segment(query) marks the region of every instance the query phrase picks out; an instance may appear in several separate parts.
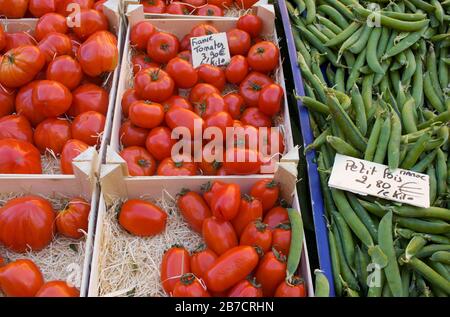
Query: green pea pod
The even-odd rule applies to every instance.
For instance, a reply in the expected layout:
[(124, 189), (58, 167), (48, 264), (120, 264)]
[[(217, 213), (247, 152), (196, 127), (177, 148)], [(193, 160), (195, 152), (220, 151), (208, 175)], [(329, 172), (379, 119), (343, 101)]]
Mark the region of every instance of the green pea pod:
[(442, 24), (444, 23), (444, 14), (445, 16), (444, 10), (442, 6), (438, 0), (431, 0), (430, 3), (432, 5), (435, 7), (435, 11), (434, 14), (437, 20)]
[(443, 276), (445, 279), (450, 280), (450, 273), (447, 269), (445, 265), (439, 262), (435, 261), (428, 261), (429, 266), (439, 274)]
[(384, 15), (392, 18), (395, 19), (406, 21), (419, 21), (424, 19), (427, 17), (426, 14), (422, 13), (404, 13), (398, 12), (384, 11), (383, 13)]
[(328, 59), (334, 66), (338, 66), (337, 57), (332, 50), (331, 50), (327, 47), (312, 33), (305, 27), (300, 25), (295, 26), (301, 31), (302, 37), (317, 49), (323, 54), (325, 54)]
[(372, 94), (374, 75), (372, 74), (370, 75), (364, 76), (362, 83), (362, 88), (361, 92), (364, 106), (365, 107), (366, 117), (372, 107)]
[(326, 68), (326, 75), (328, 83), (332, 86), (335, 86), (336, 82), (335, 81), (335, 73), (332, 68), (331, 65), (332, 64), (328, 64)]
[[(326, 169), (324, 156), (322, 152), (319, 153), (318, 162), (318, 168), (320, 181), (322, 189), (322, 192), (324, 200), (327, 217), (331, 217), (332, 212), (337, 210), (335, 206), (332, 198), (330, 189), (328, 186), (328, 177), (323, 170)], [(321, 147), (324, 148), (326, 147)]]
[(434, 150), (426, 155), (425, 157), (411, 168), (411, 171), (414, 171), (420, 173), (424, 172), (433, 162), (436, 156), (437, 152), (437, 150)]
[(420, 236), (414, 236), (409, 242), (406, 248), (405, 253), (405, 258), (408, 260), (414, 256), (425, 246), (427, 241), (422, 237)]
[(416, 218), (406, 217), (395, 217), (395, 221), (401, 226), (405, 227), (418, 232), (436, 234), (444, 234), (450, 232), (450, 224), (437, 223), (432, 221), (422, 220)]
[(384, 217), (384, 216), (386, 213), (386, 209), (374, 203), (370, 202), (366, 200), (358, 199), (359, 203), (369, 212), (374, 215), (380, 218)]
[(302, 105), (306, 107), (312, 111), (318, 112), (326, 115), (330, 114), (329, 107), (325, 104), (320, 102), (315, 99), (308, 96), (296, 96), (296, 98), (302, 101)]
[(369, 265), (369, 258), (367, 254), (363, 251), (361, 249), (358, 245), (356, 245), (355, 260), (355, 266), (357, 273), (357, 277), (360, 285), (361, 285), (362, 290), (366, 295), (368, 288), (367, 282), (368, 274), (367, 269)]
[(408, 152), (405, 158), (402, 162), (400, 166), (401, 168), (406, 169), (411, 169), (417, 161), (422, 153), (424, 152), (426, 143), (431, 139), (431, 135), (427, 133), (422, 135)]
[(382, 126), (377, 148), (374, 157), (373, 161), (376, 163), (383, 164), (386, 154), (391, 133), (391, 121), (390, 117), (387, 117), (384, 121), (383, 125)]
[(302, 55), (298, 54), (297, 58), (298, 64), (301, 70), (303, 76), (311, 85), (314, 89), (317, 94), (318, 94), (319, 98), (322, 102), (326, 102), (326, 97), (323, 84), (321, 82), (319, 78), (313, 74), (307, 64)]
[(422, 0), (409, 0), (410, 2), (418, 8), (423, 10), (429, 13), (434, 13), (435, 9), (433, 6), (426, 2)]
[(450, 252), (446, 251), (438, 251), (434, 253), (433, 253), (431, 257), (430, 258), (431, 261), (439, 262), (446, 265), (450, 265)]
[[(430, 162), (430, 164), (427, 169), (427, 174), (429, 177), (429, 189), (430, 195), (429, 193), (430, 200), (430, 204), (433, 205), (436, 199), (437, 195), (437, 183), (436, 172), (434, 167)], [(436, 151), (434, 151), (430, 153), (436, 153)]]
[(304, 232), (302, 219), (300, 214), (297, 210), (292, 208), (287, 208), (288, 214), (291, 225), (291, 246), (289, 252), (287, 263), (287, 271), (286, 278), (290, 279), (296, 274), (301, 257), (302, 253), (303, 247)]
[(340, 44), (346, 40), (352, 35), (360, 28), (361, 24), (357, 22), (352, 22), (349, 26), (339, 33), (336, 37), (332, 38), (325, 43), (326, 46), (330, 47), (335, 46)]
[(338, 232), (336, 226), (334, 232), (333, 231), (335, 242), (336, 240), (336, 245), (340, 260), (340, 270), (342, 277), (345, 281), (347, 283), (353, 288), (359, 290), (359, 286), (357, 281), (346, 261), (341, 240)]
[[(447, 179), (447, 159), (444, 153), (441, 149), (437, 149), (436, 164), (436, 170), (437, 190), (437, 194), (440, 196), (446, 194), (448, 194)], [(450, 213), (450, 209), (448, 212)]]
[(405, 69), (402, 75), (401, 81), (403, 86), (408, 86), (410, 82), (410, 81), (414, 74), (417, 66), (416, 63), (416, 58), (412, 50), (408, 49), (405, 54), (406, 54), (407, 61)]
[(373, 29), (373, 28), (368, 26), (368, 24), (365, 24), (362, 32), (361, 35), (356, 42), (349, 47), (350, 52), (354, 54), (358, 54), (365, 48)]
[(315, 1), (313, 0), (304, 0), (306, 8), (306, 13), (305, 24), (310, 24), (314, 22), (316, 15), (316, 8)]
[(406, 262), (412, 269), (416, 271), (427, 280), (431, 283), (435, 285), (447, 293), (447, 295), (450, 295), (450, 281), (447, 280), (434, 270), (419, 259), (414, 257)]
[(341, 13), (331, 6), (327, 5), (320, 5), (317, 9), (317, 11), (326, 15), (336, 24), (343, 29), (347, 28), (349, 24), (345, 18)]
[(342, 284), (340, 280), (339, 281), (340, 272), (340, 268), (341, 264), (339, 263), (344, 259), (340, 259), (339, 256), (337, 249), (336, 242), (333, 234), (329, 229), (328, 234), (328, 238), (330, 250), (330, 255), (331, 259), (332, 269), (334, 280), (335, 292), (337, 296), (341, 296), (342, 294)]
[(338, 229), (343, 250), (346, 261), (350, 268), (354, 269), (354, 262), (355, 246), (352, 235), (351, 231), (346, 222), (338, 212), (332, 212), (332, 216)]
[(426, 61), (426, 68), (429, 75), (433, 88), (433, 89), (440, 100), (442, 101), (443, 97), (442, 91), (439, 82), (437, 69), (437, 65), (438, 65), (435, 51), (433, 45), (430, 45), (428, 49)]
[(412, 97), (408, 99), (407, 100), (403, 106), (401, 111), (403, 127), (406, 133), (412, 133), (417, 131), (417, 128), (414, 116), (415, 102), (415, 101)]
[(355, 84), (352, 88), (351, 90), (352, 104), (356, 114), (356, 125), (359, 130), (364, 137), (367, 132), (367, 123), (366, 112), (363, 99), (361, 94), (357, 85)]
[(397, 55), (404, 51), (410, 47), (418, 41), (422, 36), (425, 31), (426, 31), (427, 27), (425, 27), (420, 30), (415, 32), (410, 33), (409, 35), (404, 38), (399, 42), (388, 50), (387, 50), (385, 54), (383, 55), (382, 60), (384, 60)]
[(411, 270), (408, 267), (404, 266), (401, 269), (401, 278), (402, 282), (403, 296), (406, 297), (408, 296), (409, 290), (412, 274)]
[(338, 34), (342, 32), (344, 30), (341, 28), (333, 22), (325, 17), (318, 14), (317, 13), (316, 18), (320, 24), (325, 26), (331, 30), (336, 34)]
[(330, 136), (330, 130), (331, 129), (327, 128), (321, 134), (315, 138), (313, 142), (306, 146), (304, 152), (305, 153), (309, 152), (310, 150), (317, 149), (326, 142), (326, 138), (329, 134)]
[(342, 139), (338, 137), (332, 136), (326, 136), (326, 141), (335, 149), (337, 153), (344, 155), (360, 158), (362, 154), (351, 145), (346, 142)]
[(306, 47), (300, 36), (300, 34), (297, 29), (298, 28), (292, 27), (294, 28), (291, 28), (293, 35), (295, 45), (297, 50), (303, 57), (305, 61), (308, 66), (311, 65), (311, 57), (309, 52), (310, 50), (306, 48)]
[(416, 104), (416, 108), (422, 106), (424, 98), (423, 93), (423, 63), (422, 59), (420, 55), (416, 55), (416, 66), (414, 74), (412, 80), (412, 86), (411, 90), (412, 92), (412, 96), (414, 99)]
[(450, 250), (450, 244), (432, 244), (426, 246), (418, 253), (416, 255), (417, 258), (426, 258), (430, 257), (433, 253), (440, 251), (446, 251)]
[(442, 90), (444, 90), (448, 87), (449, 83), (449, 69), (446, 65), (443, 57), (448, 55), (448, 50), (446, 47), (442, 47), (441, 49), (440, 47), (440, 55), (438, 69), (438, 74), (439, 82), (441, 86)]
[(367, 50), (368, 49), (364, 49), (358, 56), (347, 80), (346, 89), (349, 91), (353, 86), (356, 82), (359, 76), (360, 71), (359, 70), (364, 64), (366, 58), (365, 58)]
[(377, 226), (373, 221), (369, 214), (359, 202), (355, 195), (351, 193), (348, 192), (347, 195), (348, 200), (351, 206), (359, 218), (365, 226), (369, 232), (375, 242), (375, 244), (378, 240), (378, 231)]
[(418, 128), (419, 130), (427, 128), (435, 124), (441, 123), (445, 123), (449, 121), (450, 121), (450, 110), (446, 110), (448, 111), (443, 112), (437, 116), (425, 122), (418, 125)]
[(314, 271), (315, 277), (315, 297), (329, 297), (330, 295), (330, 289), (329, 282), (323, 271), (317, 269)]
[(388, 165), (391, 170), (398, 169), (400, 156), (399, 155), (400, 148), (401, 130), (401, 123), (400, 119), (396, 113), (391, 113), (391, 132), (388, 144)]
[(335, 81), (335, 86), (336, 90), (343, 92), (345, 92), (345, 83), (344, 78), (345, 72), (343, 68), (339, 68), (336, 70)]
[(364, 154), (364, 160), (372, 161), (374, 157), (376, 149), (377, 149), (378, 142), (381, 131), (383, 120), (381, 116), (377, 116), (370, 135), (368, 140), (366, 150)]

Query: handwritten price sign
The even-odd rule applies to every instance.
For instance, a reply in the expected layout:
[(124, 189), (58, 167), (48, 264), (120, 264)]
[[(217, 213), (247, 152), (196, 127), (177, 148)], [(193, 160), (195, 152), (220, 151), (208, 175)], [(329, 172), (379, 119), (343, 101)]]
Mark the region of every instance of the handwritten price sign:
[(194, 37), (190, 39), (191, 44), (192, 56), (193, 67), (195, 68), (203, 64), (210, 64), (216, 66), (221, 66), (229, 63), (231, 59), (229, 49), (226, 33), (218, 33), (199, 37)]
[(344, 155), (336, 154), (335, 160), (328, 185), (331, 187), (352, 192), (363, 195), (369, 195), (379, 197), (384, 199), (426, 208), (430, 207), (429, 188), (429, 177), (428, 175), (407, 170), (399, 169), (391, 171), (388, 166), (367, 161)]

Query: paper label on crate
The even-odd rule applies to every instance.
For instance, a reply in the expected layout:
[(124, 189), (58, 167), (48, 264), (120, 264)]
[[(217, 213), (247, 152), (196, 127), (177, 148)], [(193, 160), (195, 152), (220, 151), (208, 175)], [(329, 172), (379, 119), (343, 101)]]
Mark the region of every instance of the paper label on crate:
[(369, 195), (379, 197), (384, 199), (426, 208), (430, 207), (429, 188), (429, 176), (424, 174), (402, 169), (398, 169), (391, 171), (388, 166), (340, 154), (336, 154), (332, 172), (328, 184), (331, 187), (351, 192), (362, 195)]
[(195, 68), (203, 64), (210, 64), (216, 66), (221, 66), (229, 63), (231, 59), (230, 54), (226, 33), (224, 32), (222, 33), (217, 33), (199, 37), (193, 37), (190, 39), (192, 55), (192, 59), (193, 67)]

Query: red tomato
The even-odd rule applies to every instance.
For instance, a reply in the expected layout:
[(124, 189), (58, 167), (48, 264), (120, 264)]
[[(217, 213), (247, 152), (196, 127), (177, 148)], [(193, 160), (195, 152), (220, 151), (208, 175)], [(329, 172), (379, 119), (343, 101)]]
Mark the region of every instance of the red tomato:
[(119, 55), (116, 36), (107, 31), (98, 31), (90, 36), (79, 48), (77, 56), (84, 73), (92, 77), (96, 77), (106, 72), (113, 72), (118, 64)]
[(196, 14), (199, 16), (224, 16), (224, 13), (222, 9), (216, 5), (211, 4), (207, 4), (199, 8)]
[(144, 0), (140, 2), (143, 4), (145, 13), (154, 13), (158, 14), (165, 13), (166, 7), (164, 0)]
[(14, 90), (11, 90), (4, 87), (2, 89), (0, 86), (0, 117), (2, 117), (11, 114), (14, 110), (16, 94)]
[(192, 56), (190, 51), (188, 50), (184, 50), (180, 52), (179, 52), (177, 56), (178, 57), (183, 59), (187, 61), (192, 64)]
[(264, 218), (264, 222), (268, 225), (270, 229), (274, 229), (277, 226), (282, 223), (289, 223), (289, 217), (286, 208), (284, 208), (280, 206), (276, 207), (275, 207), (268, 211)]
[[(221, 168), (223, 160), (223, 157), (215, 158), (215, 153), (215, 151), (208, 152), (210, 151), (208, 148), (204, 147), (202, 153), (202, 160), (199, 164), (200, 169), (202, 170), (202, 174), (205, 175), (217, 175), (220, 168)], [(210, 157), (208, 156), (210, 155), (214, 155), (214, 156)]]
[(35, 297), (78, 297), (81, 295), (80, 294), (79, 290), (74, 287), (70, 286), (64, 281), (50, 281), (42, 285), (42, 286), (36, 294)]
[(89, 9), (93, 7), (94, 1), (95, 0), (57, 0), (57, 12), (65, 16), (71, 15), (73, 19), (73, 15), (77, 12), (78, 12), (78, 9)]
[[(183, 51), (188, 51), (189, 53), (189, 55), (191, 55), (190, 52), (191, 47), (190, 44), (190, 40), (191, 36), (190, 34), (186, 34), (182, 39), (180, 42), (180, 51), (185, 52)], [(192, 55), (190, 58), (191, 61), (192, 57)]]
[(241, 114), (245, 109), (244, 99), (238, 94), (236, 93), (229, 93), (223, 97), (223, 99), (228, 110), (233, 119), (238, 119), (240, 118)]
[(283, 223), (278, 225), (273, 229), (272, 234), (272, 247), (283, 254), (289, 254), (291, 239), (291, 228), (289, 223)]
[(217, 176), (225, 176), (227, 175), (226, 170), (222, 167), (224, 166), (220, 167), (217, 171)]
[(268, 131), (268, 133), (262, 135), (262, 139), (259, 145), (260, 147), (259, 149), (261, 154), (265, 156), (269, 156), (270, 157), (277, 153), (284, 153), (285, 149), (284, 138), (282, 133), (280, 129), (276, 129), (272, 128)]
[(50, 63), (55, 57), (63, 55), (70, 55), (72, 52), (72, 43), (70, 39), (67, 35), (60, 33), (49, 33), (39, 42), (38, 46), (40, 50), (44, 55), (47, 63)]
[(138, 96), (145, 100), (150, 100), (156, 102), (161, 102), (167, 99), (173, 95), (175, 88), (175, 84), (172, 78), (164, 71), (158, 68), (148, 68), (137, 73), (134, 79), (134, 87)]
[(32, 96), (32, 102), (39, 112), (43, 114), (47, 117), (55, 117), (64, 114), (70, 108), (72, 101), (72, 94), (65, 86), (58, 82), (49, 80), (42, 80), (37, 82), (33, 89)]
[(177, 201), (177, 205), (181, 213), (188, 224), (196, 231), (200, 233), (202, 232), (202, 225), (205, 218), (211, 217), (211, 210), (202, 197), (202, 196), (195, 192), (187, 190), (182, 190)]
[(16, 109), (16, 113), (24, 115), (30, 122), (34, 126), (36, 126), (46, 118), (35, 106), (32, 101), (32, 93), (38, 81), (34, 81), (21, 88), (18, 93), (16, 97), (15, 103)]
[(60, 163), (61, 167), (61, 172), (64, 174), (74, 174), (73, 170), (72, 161), (79, 155), (83, 152), (87, 150), (89, 146), (85, 143), (79, 140), (69, 139), (65, 144), (62, 150)]
[(166, 14), (186, 15), (188, 15), (192, 14), (195, 10), (195, 8), (190, 7), (182, 3), (175, 2), (171, 2), (166, 8)]
[(23, 32), (5, 33), (5, 35), (6, 45), (4, 49), (6, 51), (17, 48), (21, 46), (29, 45), (34, 46), (37, 44), (36, 40), (27, 32), (21, 31)]
[(55, 213), (52, 206), (49, 201), (37, 196), (26, 196), (9, 200), (0, 210), (0, 242), (12, 251), (22, 253), (28, 250), (38, 251), (46, 247), (52, 241), (54, 230)]
[(87, 39), (91, 35), (98, 31), (107, 31), (109, 27), (107, 17), (103, 13), (93, 9), (81, 9), (78, 16), (79, 25), (74, 27), (73, 28), (73, 32), (83, 41)]
[(250, 34), (251, 38), (255, 38), (259, 36), (262, 30), (262, 21), (260, 17), (253, 14), (247, 14), (240, 17), (237, 22), (237, 28), (245, 31)]
[(155, 33), (155, 28), (151, 22), (147, 21), (140, 21), (131, 28), (130, 37), (130, 39), (131, 45), (140, 50), (146, 50), (147, 48), (148, 39), (149, 39), (151, 35)]
[(164, 109), (161, 105), (157, 103), (153, 103), (142, 101), (136, 101), (130, 106), (129, 111), (129, 117), (131, 122), (135, 125), (142, 128), (151, 129), (158, 126), (163, 122), (164, 118)]
[(270, 118), (256, 107), (250, 107), (245, 109), (241, 116), (240, 120), (241, 120), (243, 124), (251, 125), (258, 128), (261, 127), (265, 127), (269, 128), (272, 126), (272, 122)]
[(252, 69), (259, 72), (266, 73), (274, 70), (278, 66), (279, 58), (279, 49), (274, 43), (267, 41), (262, 41), (252, 46), (248, 52), (247, 60), (249, 64)]
[(131, 146), (122, 150), (119, 154), (125, 161), (128, 167), (128, 171), (131, 176), (150, 176), (154, 175), (156, 168), (156, 163), (154, 159), (151, 155), (145, 148), (138, 146)]
[(153, 62), (149, 56), (147, 54), (143, 53), (138, 53), (132, 57), (133, 71), (134, 74), (136, 74), (140, 71), (144, 69), (151, 68), (149, 67), (158, 68), (159, 64)]
[(250, 35), (246, 32), (242, 30), (236, 29), (232, 29), (226, 32), (231, 56), (232, 55), (246, 55), (250, 48), (251, 44), (251, 39)]
[(244, 245), (255, 246), (259, 247), (265, 253), (271, 249), (272, 241), (272, 233), (268, 226), (259, 220), (256, 220), (249, 223), (244, 229), (240, 237), (240, 245)]
[(253, 247), (247, 246), (236, 246), (220, 256), (214, 264), (207, 272), (205, 275), (204, 280), (207, 286), (210, 291), (218, 292), (225, 291), (240, 281), (244, 279), (254, 270), (258, 263), (259, 259), (258, 254)]
[(171, 138), (171, 131), (166, 127), (156, 127), (151, 130), (146, 137), (145, 142), (145, 146), (150, 153), (156, 160), (161, 161), (167, 158), (171, 157), (171, 152), (172, 148), (176, 141)]
[(107, 2), (109, 0), (99, 0), (95, 2), (92, 8), (103, 13), (103, 4)]
[(245, 149), (249, 149), (253, 150), (257, 149), (259, 138), (259, 133), (258, 129), (253, 126), (248, 125), (244, 125), (238, 126), (234, 125), (233, 134), (234, 141), (233, 143), (236, 148)]
[(274, 207), (279, 197), (280, 186), (277, 182), (271, 179), (264, 179), (256, 182), (251, 188), (250, 195), (258, 199), (262, 202), (263, 210), (265, 213)]
[(260, 0), (234, 0), (234, 3), (240, 8), (244, 9), (248, 9), (252, 7), (255, 3), (259, 1)]
[(247, 106), (252, 107), (258, 107), (259, 99), (260, 94), (262, 89), (266, 86), (273, 83), (273, 80), (269, 77), (261, 73), (256, 72), (252, 72), (245, 77), (245, 78), (240, 84), (239, 88), (239, 92), (244, 99)]
[[(232, 128), (234, 120), (233, 119), (229, 113), (224, 111), (222, 111), (213, 114), (207, 117), (205, 121), (205, 128), (216, 128), (220, 129), (223, 138), (224, 140), (226, 136), (226, 132), (227, 128)], [(214, 134), (213, 139), (217, 136)]]
[(182, 275), (180, 279), (175, 286), (172, 295), (174, 297), (210, 297), (210, 295), (206, 289), (206, 288), (198, 279), (195, 275), (191, 273), (187, 273)]
[(91, 146), (95, 146), (96, 144), (100, 143), (101, 138), (105, 125), (106, 121), (106, 117), (102, 114), (95, 111), (87, 111), (75, 117), (72, 123), (71, 128), (72, 137), (85, 143)]
[(211, 207), (211, 202), (214, 195), (216, 195), (219, 190), (223, 188), (223, 187), (227, 184), (220, 181), (216, 181), (212, 182), (208, 182), (202, 185), (201, 189), (203, 193), (203, 197), (209, 206)]
[(160, 277), (163, 288), (166, 293), (170, 295), (173, 291), (177, 283), (182, 275), (190, 271), (190, 257), (188, 251), (184, 247), (180, 246), (173, 246), (164, 253), (162, 260), (160, 272)]
[(0, 53), (3, 50), (6, 45), (6, 38), (5, 33), (3, 29), (3, 26), (0, 25)]
[(224, 88), (226, 81), (225, 77), (225, 73), (223, 69), (219, 67), (213, 65), (207, 64), (201, 64), (197, 69), (198, 76), (200, 82), (204, 82), (210, 84), (215, 87), (221, 92)]
[(232, 221), (232, 223), (237, 235), (240, 237), (247, 225), (256, 220), (262, 218), (263, 214), (262, 205), (261, 201), (252, 197), (248, 195), (244, 195), (244, 196), (241, 200), (238, 214)]
[(64, 85), (70, 90), (72, 90), (79, 86), (83, 75), (81, 67), (77, 61), (70, 56), (64, 55), (56, 58), (49, 64), (46, 73), (46, 79), (56, 81)]
[(164, 32), (156, 32), (150, 36), (147, 46), (147, 54), (155, 61), (159, 63), (167, 63), (178, 54), (179, 48), (179, 42), (176, 36), (172, 34)]
[(219, 33), (218, 29), (211, 25), (206, 23), (203, 23), (196, 26), (191, 30), (190, 37), (197, 37)]
[(231, 58), (231, 59), (225, 70), (225, 74), (226, 78), (227, 81), (234, 84), (239, 84), (244, 80), (247, 75), (249, 71), (249, 66), (247, 60), (244, 56), (240, 55), (236, 55)]
[(0, 139), (6, 139), (10, 138), (12, 139), (16, 139), (29, 142), (29, 143), (33, 143), (33, 131), (31, 126), (29, 122), (25, 116), (21, 115), (17, 115), (13, 114), (15, 115), (10, 115), (0, 118)]
[(286, 280), (280, 283), (277, 288), (275, 292), (274, 297), (305, 297), (307, 296), (304, 282), (300, 277), (296, 276), (294, 276), (290, 282)]
[(207, 0), (208, 4), (210, 4), (214, 5), (219, 6), (225, 9), (229, 9), (231, 8), (233, 4), (233, 0)]
[(235, 184), (226, 184), (221, 187), (218, 191), (213, 194), (210, 205), (213, 215), (219, 219), (224, 220), (231, 221), (237, 216), (241, 202), (241, 193), (239, 185)]
[(153, 236), (163, 232), (166, 226), (167, 214), (158, 206), (152, 203), (138, 199), (130, 199), (123, 204), (120, 210), (118, 218), (119, 224), (128, 232), (134, 235), (144, 237)]
[(65, 34), (68, 32), (68, 28), (67, 23), (65, 17), (59, 14), (55, 13), (48, 13), (42, 16), (41, 16), (36, 25), (35, 30), (35, 37), (37, 41), (41, 41), (47, 34), (54, 32)]
[(71, 107), (68, 113), (71, 116), (75, 117), (85, 112), (90, 111), (95, 111), (100, 113), (106, 115), (108, 110), (109, 94), (105, 89), (101, 87), (94, 84), (83, 84), (73, 91), (72, 95), (73, 99)]
[(261, 283), (263, 291), (263, 295), (266, 297), (272, 297), (274, 294), (278, 285), (285, 279), (286, 275), (286, 256), (273, 249), (273, 250), (265, 254), (261, 260), (256, 271), (255, 276), (257, 280)]
[(197, 84), (198, 78), (198, 74), (189, 62), (183, 59), (178, 57), (173, 57), (169, 62), (166, 67), (166, 71), (173, 79), (178, 87), (184, 89), (190, 88)]
[(205, 0), (181, 0), (181, 2), (189, 4), (192, 6), (197, 7), (199, 7), (206, 4), (207, 1)]
[(209, 95), (213, 93), (220, 95), (220, 91), (214, 86), (210, 84), (204, 83), (199, 83), (192, 88), (189, 94), (189, 101), (192, 103), (197, 103), (202, 101), (205, 97), (205, 96)]
[(164, 108), (165, 112), (173, 108), (182, 108), (193, 111), (194, 110), (190, 102), (185, 97), (174, 95), (169, 98), (162, 103)]
[(30, 0), (0, 0), (0, 15), (4, 16), (7, 18), (14, 19), (23, 18), (28, 8), (28, 1)]
[(40, 17), (48, 13), (54, 12), (56, 11), (56, 7), (55, 0), (29, 0), (29, 10), (31, 14), (35, 17)]
[(198, 129), (203, 130), (204, 124), (203, 119), (194, 112), (183, 108), (172, 108), (166, 113), (165, 117), (165, 121), (169, 128), (173, 129), (177, 127), (184, 127), (190, 130), (191, 138), (195, 137), (194, 136), (194, 128), (197, 124)]
[(28, 259), (20, 259), (7, 264), (7, 265), (0, 267), (0, 288), (5, 295), (9, 297), (33, 297), (38, 291), (44, 283), (43, 277), (41, 272), (34, 262)]
[(195, 104), (195, 112), (203, 118), (207, 118), (211, 116), (220, 112), (227, 112), (228, 110), (223, 98), (220, 94), (216, 93), (211, 93), (204, 96), (199, 102)]
[(82, 198), (72, 198), (63, 210), (59, 211), (56, 217), (56, 226), (57, 232), (67, 237), (75, 239), (79, 239), (83, 237), (88, 231), (89, 214), (91, 207), (89, 203)]
[(40, 174), (42, 173), (40, 153), (32, 144), (25, 141), (13, 139), (4, 139), (0, 141), (0, 174)]
[(259, 157), (259, 153), (255, 150), (242, 148), (231, 148), (226, 151), (225, 161), (223, 165), (227, 174), (232, 175), (238, 175), (259, 174), (262, 163)]
[(189, 158), (190, 161), (186, 160), (174, 161), (170, 156), (161, 161), (157, 169), (156, 174), (160, 176), (194, 176), (198, 174), (198, 169), (195, 163)]
[(260, 283), (259, 285), (255, 278), (249, 278), (249, 277), (239, 282), (229, 290), (228, 295), (228, 297), (252, 297), (254, 298), (259, 297), (263, 297), (262, 289)]
[(276, 114), (280, 111), (284, 95), (283, 89), (280, 85), (276, 84), (271, 84), (264, 87), (261, 91), (259, 99), (258, 104), (259, 109), (265, 114), (269, 116), (272, 116)]
[(130, 120), (126, 120), (121, 126), (119, 132), (119, 136), (121, 144), (125, 147), (136, 146), (141, 146), (141, 147), (145, 146), (146, 139), (149, 132), (147, 129), (141, 128), (136, 126), (132, 124)]
[(227, 221), (221, 220), (215, 217), (210, 217), (203, 221), (202, 231), (202, 235), (203, 239), (208, 247), (210, 249), (220, 256), (230, 249), (238, 245), (238, 239), (231, 223)]
[(30, 46), (22, 46), (8, 51), (0, 60), (0, 84), (1, 84), (7, 87), (14, 88), (20, 87), (31, 81), (39, 72), (43, 67), (45, 63), (45, 58), (40, 49), (35, 46)]
[(203, 244), (201, 247), (195, 250), (191, 257), (190, 262), (190, 267), (192, 272), (195, 276), (199, 278), (203, 278), (204, 274), (208, 271), (217, 259), (219, 257), (210, 249), (206, 248)]
[(129, 113), (129, 108), (133, 102), (140, 100), (139, 96), (137, 94), (135, 89), (131, 88), (129, 89), (127, 89), (124, 93), (121, 100), (122, 112), (125, 117), (128, 117)]

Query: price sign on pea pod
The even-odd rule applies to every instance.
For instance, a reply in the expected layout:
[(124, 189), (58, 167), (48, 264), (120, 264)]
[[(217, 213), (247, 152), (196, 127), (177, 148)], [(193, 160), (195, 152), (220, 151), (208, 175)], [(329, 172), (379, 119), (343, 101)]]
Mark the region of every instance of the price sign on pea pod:
[(331, 187), (351, 192), (362, 195), (369, 195), (379, 197), (384, 199), (426, 208), (430, 207), (429, 188), (429, 176), (424, 174), (402, 169), (398, 169), (391, 171), (388, 166), (340, 154), (336, 154), (332, 171), (328, 185)]
[(192, 59), (193, 67), (195, 68), (203, 64), (210, 64), (216, 66), (221, 66), (229, 63), (231, 59), (230, 54), (226, 33), (217, 33), (204, 36), (197, 37), (193, 37), (190, 39), (192, 55)]

